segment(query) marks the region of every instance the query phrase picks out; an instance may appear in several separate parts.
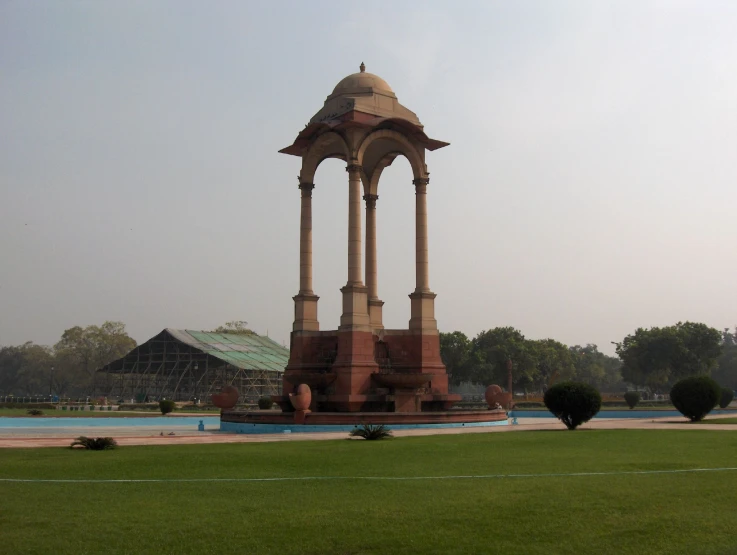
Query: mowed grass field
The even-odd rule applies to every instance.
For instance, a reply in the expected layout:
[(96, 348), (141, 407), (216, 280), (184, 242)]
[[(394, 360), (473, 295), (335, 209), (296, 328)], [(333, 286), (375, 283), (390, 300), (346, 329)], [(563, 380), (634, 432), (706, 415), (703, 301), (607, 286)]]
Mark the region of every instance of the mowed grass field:
[(737, 417), (731, 418), (707, 418), (706, 419), (693, 423), (696, 424), (737, 424)]
[[(95, 483), (0, 482), (0, 553), (105, 553), (391, 554), (395, 553), (642, 554), (737, 554), (737, 470), (640, 474), (634, 472), (737, 467), (737, 432), (696, 429), (685, 431), (628, 430), (521, 432), (404, 438), (375, 442), (350, 440), (211, 445), (127, 447), (105, 452), (88, 452), (57, 448), (0, 451), (0, 478), (41, 479), (140, 479), (164, 481)], [(271, 478), (298, 478), (322, 477), (302, 480), (177, 482), (165, 480)]]

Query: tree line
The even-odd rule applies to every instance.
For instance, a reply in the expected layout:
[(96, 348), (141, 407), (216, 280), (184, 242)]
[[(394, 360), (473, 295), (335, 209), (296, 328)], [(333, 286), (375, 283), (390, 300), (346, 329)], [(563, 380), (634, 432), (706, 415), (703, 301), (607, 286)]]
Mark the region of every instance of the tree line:
[[(59, 341), (52, 346), (39, 345), (30, 341), (18, 346), (8, 346), (0, 348), (0, 395), (77, 397), (90, 394), (93, 388), (95, 372), (107, 364), (122, 357), (137, 346), (136, 341), (127, 334), (125, 323), (117, 321), (106, 321), (101, 325), (75, 326), (64, 331)], [(210, 333), (253, 334), (246, 321), (230, 321), (214, 329)]]
[[(720, 331), (701, 323), (680, 322), (672, 326), (640, 328), (615, 344), (617, 358), (603, 354), (595, 344), (567, 346), (553, 339), (531, 340), (513, 327), (499, 327), (481, 332), (472, 339), (458, 331), (440, 334), (441, 356), (447, 367), (450, 382), (455, 385), (465, 382), (487, 385), (496, 383), (506, 387), (509, 361), (511, 361), (514, 389), (529, 391), (544, 391), (553, 383), (561, 381), (577, 381), (589, 384), (602, 391), (622, 391), (630, 385), (656, 392), (665, 392), (679, 379), (693, 375), (710, 375), (723, 387), (737, 389), (737, 328)], [(0, 395), (42, 395), (79, 396), (91, 391), (96, 370), (121, 357), (137, 346), (136, 341), (128, 335), (123, 322), (107, 321), (101, 325), (77, 326), (65, 330), (58, 342), (52, 346), (39, 345), (32, 342), (0, 348)], [(221, 333), (253, 333), (244, 321), (226, 323), (211, 331)]]
[(18, 346), (8, 346), (0, 348), (0, 394), (20, 396), (55, 395), (60, 397), (85, 395), (89, 393), (92, 387), (95, 371), (106, 364), (123, 356), (137, 345), (136, 341), (127, 334), (124, 323), (115, 321), (106, 321), (101, 325), (75, 326), (64, 331), (58, 342), (52, 346), (39, 345), (30, 341)]
[(440, 334), (441, 357), (446, 365), (450, 382), (455, 385), (465, 382), (488, 385), (494, 383), (506, 387), (510, 361), (514, 388), (529, 391), (543, 391), (555, 382), (573, 380), (588, 383), (602, 390), (614, 390), (622, 385), (621, 361), (599, 351), (595, 344), (567, 346), (553, 339), (532, 340), (527, 338), (518, 330), (512, 327), (498, 327), (480, 332), (473, 340), (458, 331)]
[(617, 358), (600, 352), (595, 344), (567, 346), (553, 339), (530, 340), (513, 327), (500, 327), (483, 331), (471, 339), (459, 331), (440, 334), (441, 357), (446, 365), (450, 382), (455, 385), (465, 382), (487, 385), (494, 383), (507, 387), (508, 366), (511, 362), (514, 390), (543, 391), (557, 381), (576, 381), (589, 384), (601, 391), (622, 391), (630, 385), (657, 393), (666, 391), (681, 378), (694, 375), (710, 375), (724, 387), (737, 388), (737, 329), (720, 331), (700, 323), (680, 322), (672, 326), (647, 329), (639, 328), (615, 345)]

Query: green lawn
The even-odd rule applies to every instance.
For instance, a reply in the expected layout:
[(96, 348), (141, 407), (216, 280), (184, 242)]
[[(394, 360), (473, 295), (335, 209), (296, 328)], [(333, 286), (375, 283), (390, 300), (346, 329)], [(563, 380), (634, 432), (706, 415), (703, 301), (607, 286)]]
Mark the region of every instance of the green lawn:
[(696, 422), (698, 424), (737, 424), (737, 417), (732, 418), (706, 418), (703, 420)]
[[(335, 479), (249, 482), (32, 483), (0, 483), (0, 551), (6, 553), (156, 553), (391, 554), (395, 553), (641, 554), (737, 554), (736, 470), (694, 473), (621, 474), (628, 472), (704, 468), (737, 467), (737, 433), (693, 429), (686, 431), (627, 430), (522, 432), (403, 438), (380, 442), (346, 440), (258, 444), (128, 447), (108, 452), (88, 452), (65, 449), (0, 450), (0, 478), (73, 479), (158, 479), (331, 477)], [(354, 477), (403, 477), (474, 476), (542, 473), (548, 476), (394, 480), (361, 480)], [(550, 476), (550, 473), (605, 472), (613, 475)]]

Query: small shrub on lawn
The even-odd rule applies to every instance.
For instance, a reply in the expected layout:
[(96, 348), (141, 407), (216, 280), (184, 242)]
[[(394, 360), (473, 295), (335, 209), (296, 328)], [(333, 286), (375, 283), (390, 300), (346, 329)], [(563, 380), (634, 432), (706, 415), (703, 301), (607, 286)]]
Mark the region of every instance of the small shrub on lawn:
[(90, 450), (108, 450), (117, 448), (117, 443), (113, 438), (107, 437), (90, 438), (85, 436), (81, 436), (74, 440), (70, 446), (72, 448), (80, 448)]
[(598, 413), (601, 407), (601, 395), (595, 388), (587, 384), (574, 382), (561, 382), (549, 388), (544, 395), (544, 401), (547, 408), (571, 430), (586, 422)]
[(161, 400), (159, 403), (159, 408), (163, 416), (170, 413), (174, 410), (176, 406), (174, 400)]
[(350, 436), (355, 437), (360, 437), (369, 440), (378, 440), (393, 437), (390, 429), (384, 425), (364, 424), (350, 431)]
[(722, 393), (722, 388), (711, 378), (707, 376), (693, 376), (681, 380), (674, 385), (670, 393), (670, 398), (677, 410), (692, 421), (701, 421), (718, 403)]
[(641, 398), (639, 392), (633, 391), (627, 391), (624, 395), (625, 401), (631, 410), (637, 405)]
[(33, 408), (35, 409), (29, 409), (27, 412), (28, 415), (35, 416), (40, 416), (44, 414), (42, 410)]
[(269, 396), (263, 396), (258, 399), (258, 406), (260, 409), (267, 410), (272, 408), (273, 404), (272, 398)]
[(730, 404), (734, 398), (734, 391), (729, 388), (722, 388), (721, 393), (719, 404), (720, 408), (727, 408)]

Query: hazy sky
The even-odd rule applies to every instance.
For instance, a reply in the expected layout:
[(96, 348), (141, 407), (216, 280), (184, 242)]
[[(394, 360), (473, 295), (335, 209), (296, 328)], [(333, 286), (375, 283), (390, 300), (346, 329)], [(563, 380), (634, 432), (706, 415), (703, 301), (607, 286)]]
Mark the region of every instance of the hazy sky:
[[(54, 343), (66, 327), (122, 320), (135, 340), (144, 341), (165, 327), (208, 329), (232, 319), (247, 320), (256, 331), (288, 343), (299, 276), (299, 159), (276, 152), (291, 143), (342, 77), (357, 71), (361, 62), (392, 85), (401, 103), (418, 114), (428, 135), (452, 144), (427, 156), (429, 172), (430, 277), (440, 331), (462, 330), (470, 335), (498, 326), (513, 325), (531, 338), (554, 338), (568, 344), (597, 343), (604, 352), (633, 329), (692, 319), (720, 328), (737, 324), (737, 3), (733, 1), (496, 2), (394, 1), (353, 2), (7, 1), (0, 2), (0, 344)], [(407, 328), (414, 279), (414, 195), (409, 164), (400, 158), (383, 174), (377, 203), (379, 286), (387, 328)], [(318, 169), (314, 194), (314, 284), (322, 329), (336, 329), (340, 314), (340, 291), (347, 278), (347, 175), (342, 161), (329, 160)]]

